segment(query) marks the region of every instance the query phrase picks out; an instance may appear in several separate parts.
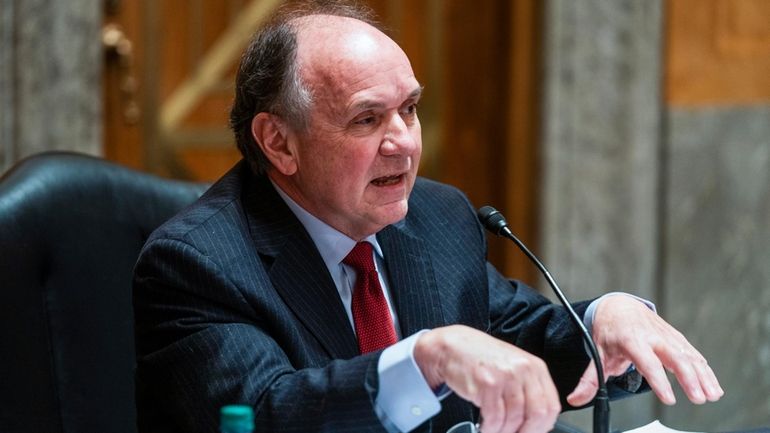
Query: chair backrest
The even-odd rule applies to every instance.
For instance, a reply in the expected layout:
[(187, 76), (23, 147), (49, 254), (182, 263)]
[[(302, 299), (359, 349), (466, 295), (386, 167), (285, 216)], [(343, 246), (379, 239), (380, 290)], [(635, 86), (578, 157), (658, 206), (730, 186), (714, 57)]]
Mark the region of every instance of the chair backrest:
[(207, 185), (168, 180), (131, 170), (97, 158), (72, 153), (54, 152), (31, 157), (19, 163), (0, 179), (0, 433), (28, 432), (45, 433), (136, 432), (136, 419), (134, 397), (134, 348), (131, 291), (132, 270), (143, 243), (155, 228), (202, 194)]

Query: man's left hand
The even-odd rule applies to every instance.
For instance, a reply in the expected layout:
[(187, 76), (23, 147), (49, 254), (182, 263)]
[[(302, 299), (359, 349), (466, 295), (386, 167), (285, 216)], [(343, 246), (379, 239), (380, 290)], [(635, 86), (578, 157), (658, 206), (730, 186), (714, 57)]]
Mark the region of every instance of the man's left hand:
[[(676, 401), (666, 371), (673, 373), (687, 396), (693, 403), (702, 404), (708, 401), (717, 401), (724, 393), (714, 373), (703, 356), (687, 340), (682, 334), (658, 316), (645, 305), (637, 300), (627, 296), (612, 296), (600, 301), (594, 319), (592, 333), (603, 364), (605, 377), (618, 376), (626, 372), (632, 363), (645, 378), (654, 392), (664, 404), (673, 405)], [(582, 406), (590, 402), (597, 390), (597, 377), (593, 360), (584, 373), (574, 391), (566, 398), (572, 406)]]

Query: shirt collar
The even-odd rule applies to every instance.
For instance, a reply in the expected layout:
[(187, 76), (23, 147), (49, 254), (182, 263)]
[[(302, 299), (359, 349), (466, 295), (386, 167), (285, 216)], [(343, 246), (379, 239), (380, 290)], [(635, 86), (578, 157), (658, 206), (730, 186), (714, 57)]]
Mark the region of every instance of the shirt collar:
[[(354, 247), (357, 242), (327, 224), (303, 208), (291, 198), (277, 185), (271, 181), (277, 192), (306, 229), (315, 244), (325, 263), (327, 268), (331, 270), (340, 265), (342, 261)], [(364, 241), (371, 243), (375, 252), (380, 259), (384, 259), (384, 254), (376, 238), (376, 234), (372, 234), (365, 238)]]

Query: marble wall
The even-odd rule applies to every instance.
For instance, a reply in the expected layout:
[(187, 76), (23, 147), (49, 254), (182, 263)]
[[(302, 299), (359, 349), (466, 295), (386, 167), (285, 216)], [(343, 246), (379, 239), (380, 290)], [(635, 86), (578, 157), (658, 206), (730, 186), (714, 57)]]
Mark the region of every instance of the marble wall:
[[(728, 394), (720, 403), (694, 407), (680, 393), (675, 407), (664, 407), (649, 395), (612, 404), (614, 429), (636, 427), (658, 418), (673, 427), (686, 430), (724, 431), (770, 424), (770, 188), (770, 111), (765, 107), (729, 107), (691, 111), (667, 108), (661, 94), (663, 1), (550, 0), (546, 2), (545, 83), (543, 121), (543, 204), (542, 249), (551, 271), (574, 300), (592, 297), (613, 289), (636, 293), (656, 302), (662, 315), (678, 327), (709, 357)], [(591, 410), (567, 414), (564, 419), (591, 431)]]
[[(657, 301), (658, 184), (660, 141), (660, 50), (662, 14), (660, 1), (551, 0), (547, 2), (544, 118), (543, 209), (542, 249), (551, 270), (572, 299), (583, 299), (614, 290), (631, 292)], [(644, 424), (654, 413), (653, 400), (646, 397), (613, 405), (614, 427), (625, 428)], [(591, 410), (567, 415), (564, 419), (591, 431)]]
[(727, 394), (719, 403), (701, 407), (689, 404), (680, 394), (678, 406), (662, 409), (662, 417), (671, 425), (718, 431), (761, 426), (770, 427), (770, 104), (766, 106), (726, 107), (693, 110), (675, 109), (667, 113), (666, 171), (665, 182), (665, 235), (662, 253), (666, 260), (663, 271), (664, 303), (666, 316), (694, 342), (708, 358), (721, 380)]
[(94, 154), (100, 154), (102, 141), (101, 118), (101, 42), (102, 0), (0, 0), (0, 172), (22, 157), (45, 150), (56, 149), (76, 150)]

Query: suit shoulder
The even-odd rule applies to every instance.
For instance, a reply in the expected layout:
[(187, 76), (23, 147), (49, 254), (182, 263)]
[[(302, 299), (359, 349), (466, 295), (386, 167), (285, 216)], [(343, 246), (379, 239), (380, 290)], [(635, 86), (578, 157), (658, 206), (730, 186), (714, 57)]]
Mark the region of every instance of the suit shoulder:
[[(456, 187), (431, 180), (422, 178), (418, 178), (409, 201), (409, 210), (407, 216), (407, 220), (416, 227), (421, 227), (426, 224), (439, 224), (444, 227), (451, 227), (467, 229), (478, 225), (478, 220), (476, 216), (476, 211), (465, 194)], [(474, 228), (474, 232), (479, 230)]]
[(206, 230), (212, 225), (222, 224), (224, 220), (232, 221), (234, 213), (238, 213), (244, 175), (243, 170), (248, 168), (243, 163), (239, 163), (209, 188), (199, 199), (164, 223), (153, 232), (148, 239), (147, 244), (158, 239), (170, 239), (185, 240), (197, 231)]
[(410, 197), (410, 211), (414, 210), (420, 212), (425, 211), (429, 211), (441, 213), (464, 211), (474, 209), (466, 195), (459, 189), (451, 185), (420, 177), (416, 181), (415, 186)]
[(460, 190), (452, 185), (446, 184), (422, 177), (418, 177), (415, 183), (411, 198), (412, 200), (430, 202), (464, 202), (470, 204), (465, 194)]

